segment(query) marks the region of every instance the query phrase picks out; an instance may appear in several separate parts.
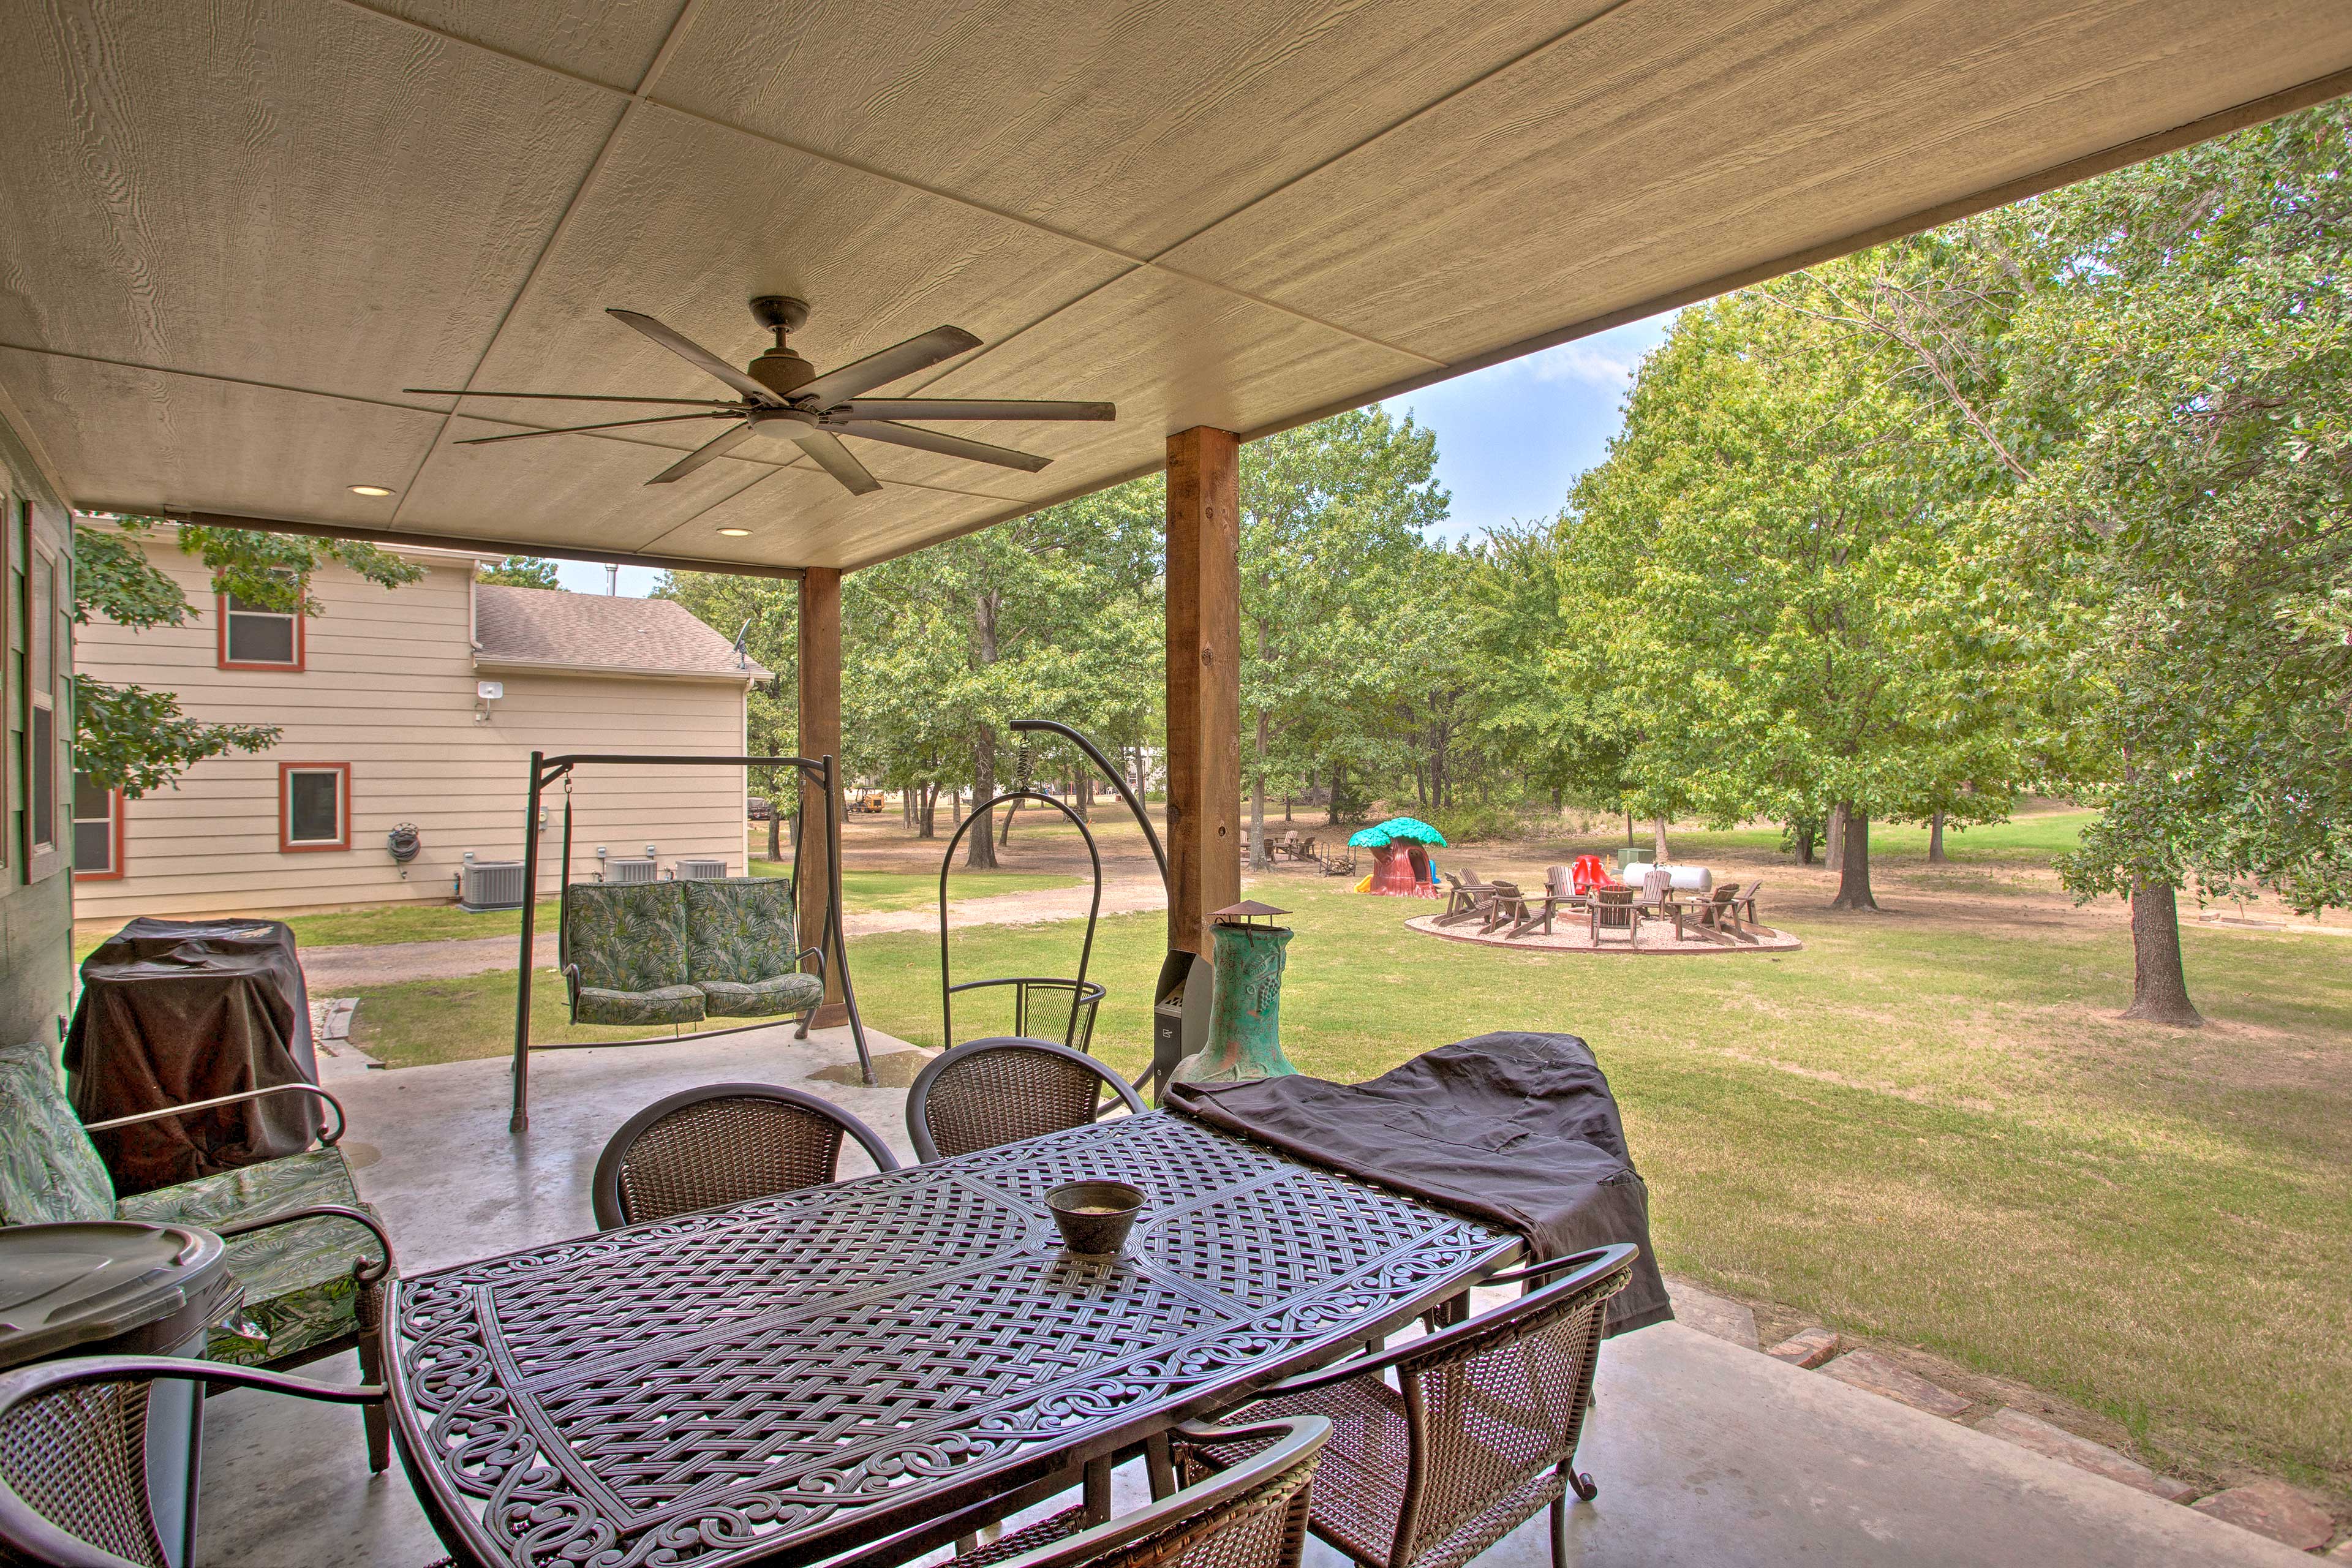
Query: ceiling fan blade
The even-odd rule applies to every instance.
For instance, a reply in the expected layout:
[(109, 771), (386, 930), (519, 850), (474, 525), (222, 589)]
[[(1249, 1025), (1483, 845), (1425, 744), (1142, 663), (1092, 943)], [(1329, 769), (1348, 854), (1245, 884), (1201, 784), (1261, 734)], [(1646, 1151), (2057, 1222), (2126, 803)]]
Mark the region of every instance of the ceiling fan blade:
[(833, 434), (812, 427), (803, 427), (791, 437), (813, 460), (855, 494), (866, 494), (880, 489), (880, 484)]
[(724, 416), (712, 412), (708, 412), (625, 420), (567, 427), (528, 430), (484, 437), (465, 438), (453, 443), (457, 445), (480, 445), (549, 435), (591, 431), (674, 422), (707, 419)]
[(623, 396), (608, 395), (475, 391), (465, 389), (411, 388), (402, 389), (406, 394), (425, 395), (518, 399), (561, 400), (673, 405), (721, 408), (737, 407), (740, 403), (713, 399)]
[(794, 402), (805, 406), (813, 400), (820, 407), (903, 377), (981, 345), (980, 340), (960, 328), (943, 325), (821, 375), (793, 392)]
[(825, 410), (832, 419), (924, 420), (1034, 420), (1108, 421), (1116, 419), (1115, 405), (1106, 402), (909, 397), (872, 399), (856, 398)]
[(646, 482), (649, 485), (669, 483), (688, 475), (713, 459), (730, 450), (754, 434), (754, 426), (747, 420), (730, 428), (682, 458)]
[(740, 392), (756, 403), (770, 406), (781, 406), (781, 400), (769, 389), (735, 366), (730, 364), (648, 315), (619, 308), (608, 308), (606, 312)]
[(866, 420), (853, 421), (833, 426), (842, 434), (1032, 472), (1035, 472), (1049, 465), (1049, 458), (952, 436), (894, 423)]

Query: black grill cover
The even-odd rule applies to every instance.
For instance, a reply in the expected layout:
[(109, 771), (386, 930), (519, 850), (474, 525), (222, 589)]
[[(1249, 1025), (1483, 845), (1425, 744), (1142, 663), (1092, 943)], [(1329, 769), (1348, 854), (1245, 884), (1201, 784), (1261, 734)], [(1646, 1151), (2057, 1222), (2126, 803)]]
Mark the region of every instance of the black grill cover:
[(1169, 1106), (1306, 1160), (1477, 1216), (1523, 1234), (1537, 1259), (1559, 1258), (1611, 1243), (1633, 1242), (1642, 1253), (1627, 1287), (1611, 1300), (1607, 1331), (1612, 1335), (1672, 1319), (1673, 1311), (1651, 1246), (1645, 1186), (1631, 1163), (1618, 1107), (1586, 1042), (1572, 1035), (1509, 1032), (1484, 1035), (1428, 1052), (1365, 1084), (1342, 1085), (1298, 1074), (1236, 1084), (1171, 1084)]
[[(257, 920), (175, 921), (135, 918), (81, 964), (82, 990), (63, 1055), (72, 1105), (85, 1122), (99, 1121), (278, 1084), (317, 1080), (306, 990), (291, 931), (282, 922)], [(300, 1152), (310, 1146), (323, 1125), (322, 1104), (312, 1095), (280, 1095), (93, 1136), (122, 1196)]]

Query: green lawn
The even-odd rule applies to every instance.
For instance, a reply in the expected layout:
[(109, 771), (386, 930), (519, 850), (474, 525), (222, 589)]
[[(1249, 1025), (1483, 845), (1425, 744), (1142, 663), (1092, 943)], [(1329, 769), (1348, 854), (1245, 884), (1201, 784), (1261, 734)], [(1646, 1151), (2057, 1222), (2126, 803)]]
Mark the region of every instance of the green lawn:
[[(1433, 1046), (1496, 1028), (1563, 1029), (1587, 1037), (1612, 1075), (1651, 1194), (1665, 1266), (1732, 1292), (2073, 1398), (2124, 1426), (2153, 1464), (2210, 1479), (2239, 1464), (2346, 1491), (2352, 1435), (2352, 938), (2189, 927), (2183, 934), (2191, 990), (2212, 1025), (2190, 1034), (2118, 1021), (2132, 972), (2127, 929), (2109, 911), (2068, 909), (2042, 865), (2085, 818), (2056, 812), (1949, 839), (1958, 865), (1928, 868), (1898, 830), (1874, 835), (1885, 914), (1842, 915), (1785, 867), (1764, 912), (1807, 943), (1787, 955), (1646, 960), (1516, 952), (1428, 938), (1402, 929), (1412, 906), (1286, 876), (1258, 892), (1296, 910), (1283, 1004), (1286, 1048), (1306, 1072), (1360, 1080)], [(510, 1030), (511, 978), (495, 975), (370, 992), (358, 1014), (362, 1043), (396, 1065), (501, 1051)], [(939, 1028), (935, 938), (918, 931), (856, 940), (851, 950), (866, 1018), (879, 1030), (935, 1045)], [(1161, 956), (1164, 923), (1155, 912), (1104, 921), (1092, 973), (1109, 988), (1097, 1037), (1104, 1055), (1133, 1072), (1146, 1059), (1148, 988)], [(953, 952), (958, 977), (1068, 972), (1078, 925), (960, 930)], [(1762, 834), (1675, 836), (1677, 855), (1759, 855), (1772, 840)], [(559, 1037), (562, 997), (551, 976), (540, 990), (541, 1028)], [(1531, 854), (1473, 857), (1503, 871)], [(974, 1010), (959, 1033), (1002, 1026)]]
[[(449, 904), (378, 907), (288, 918), (300, 948), (434, 941), (520, 935), (520, 910), (468, 912)], [(848, 871), (843, 877), (845, 904), (851, 912), (883, 912), (933, 907), (939, 891), (935, 875)], [(950, 900), (964, 900), (1073, 885), (1076, 879), (1058, 873), (965, 872), (950, 877)], [(76, 935), (76, 962), (96, 948), (111, 931), (92, 931)], [(535, 916), (541, 930), (552, 930), (556, 904), (542, 900)], [(789, 863), (751, 862), (753, 875), (789, 875)]]

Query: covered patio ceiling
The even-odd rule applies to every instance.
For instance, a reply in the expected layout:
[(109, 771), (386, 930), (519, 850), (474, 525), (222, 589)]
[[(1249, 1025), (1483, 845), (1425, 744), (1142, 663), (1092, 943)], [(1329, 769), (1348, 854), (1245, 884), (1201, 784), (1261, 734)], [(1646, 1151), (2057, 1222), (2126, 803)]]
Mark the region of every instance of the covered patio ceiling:
[[(758, 568), (857, 567), (1161, 467), (1169, 434), (1199, 425), (1262, 435), (2352, 90), (2352, 8), (2333, 0), (1544, 0), (1435, 5), (1425, 0), (530, 0), (471, 6), (430, 0), (60, 0), (14, 7), (0, 72), (0, 404), (67, 497), (84, 509), (213, 511), (352, 531)], [(944, 322), (969, 328), (983, 346), (889, 391), (1115, 400), (1116, 424), (959, 426), (1055, 459), (1036, 475), (861, 443), (882, 489), (855, 498), (782, 439), (757, 438), (673, 486), (642, 482), (712, 431), (685, 425), (460, 448), (461, 437), (581, 421), (525, 402), (404, 395), (415, 384), (705, 397), (726, 392), (604, 313), (606, 305), (646, 310), (739, 363), (764, 346), (745, 300), (793, 293), (816, 308), (793, 346), (825, 369)]]

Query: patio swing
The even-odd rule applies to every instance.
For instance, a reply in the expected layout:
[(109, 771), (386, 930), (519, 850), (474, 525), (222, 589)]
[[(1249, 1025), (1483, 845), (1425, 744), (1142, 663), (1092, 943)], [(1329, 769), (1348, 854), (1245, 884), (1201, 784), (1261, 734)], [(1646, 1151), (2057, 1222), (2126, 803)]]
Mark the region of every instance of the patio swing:
[[(795, 1038), (805, 1038), (812, 1017), (824, 1000), (827, 973), (836, 975), (866, 1085), (877, 1082), (850, 975), (841, 924), (840, 805), (835, 757), (540, 753), (530, 754), (509, 1131), (528, 1127), (528, 1058), (532, 1050), (636, 1046), (676, 1041), (679, 1026), (713, 1017), (800, 1018)], [(682, 876), (656, 880), (651, 857), (628, 868), (644, 875), (581, 884), (572, 881), (572, 773), (581, 765), (793, 768), (804, 784), (793, 818), (793, 857), (791, 879)], [(561, 780), (564, 786), (557, 960), (564, 976), (570, 1022), (588, 1025), (671, 1026), (674, 1033), (614, 1041), (537, 1043), (531, 1037), (531, 985), (541, 803), (546, 787)], [(806, 798), (812, 791), (823, 801), (828, 883), (824, 928), (814, 944), (800, 945), (798, 931)], [(698, 1039), (775, 1026), (764, 1021), (696, 1032)]]

